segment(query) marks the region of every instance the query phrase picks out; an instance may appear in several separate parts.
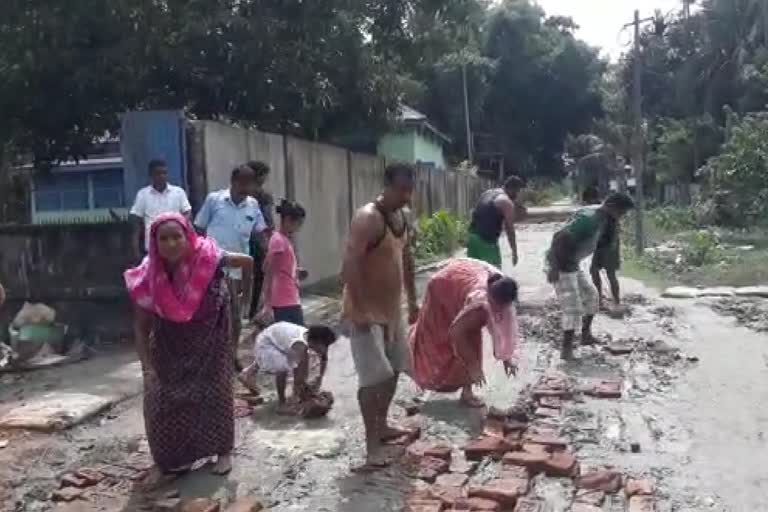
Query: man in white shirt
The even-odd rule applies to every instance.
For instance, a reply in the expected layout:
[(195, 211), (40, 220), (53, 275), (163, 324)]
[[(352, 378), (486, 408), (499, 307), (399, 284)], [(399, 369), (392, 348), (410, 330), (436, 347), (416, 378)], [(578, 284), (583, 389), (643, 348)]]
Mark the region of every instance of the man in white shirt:
[(148, 253), (150, 240), (150, 225), (156, 217), (164, 213), (180, 213), (190, 218), (192, 209), (185, 192), (182, 188), (168, 183), (168, 168), (166, 162), (162, 160), (152, 160), (149, 164), (150, 185), (141, 189), (137, 194), (136, 199), (130, 213), (135, 226), (135, 233), (133, 243), (134, 254), (137, 258), (141, 257), (141, 239), (143, 233), (144, 239), (144, 251)]

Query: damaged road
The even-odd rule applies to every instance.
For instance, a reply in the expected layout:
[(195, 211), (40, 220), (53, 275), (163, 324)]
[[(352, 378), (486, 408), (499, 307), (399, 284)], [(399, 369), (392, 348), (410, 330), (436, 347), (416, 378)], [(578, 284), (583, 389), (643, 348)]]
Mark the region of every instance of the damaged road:
[[(560, 405), (557, 414), (538, 414), (567, 443), (584, 476), (610, 467), (626, 480), (640, 481), (636, 495), (645, 496), (646, 481), (653, 489), (652, 508), (631, 508), (626, 492), (611, 494), (600, 504), (580, 503), (578, 508), (570, 508), (586, 494), (575, 477), (539, 475), (529, 481), (522, 504), (529, 498), (548, 512), (587, 511), (759, 511), (768, 503), (768, 476), (762, 464), (768, 415), (762, 412), (768, 400), (768, 346), (765, 335), (738, 325), (733, 318), (717, 315), (705, 304), (663, 298), (638, 282), (623, 281), (629, 313), (621, 319), (598, 316), (594, 329), (602, 344), (577, 349), (578, 360), (564, 365), (558, 356), (560, 334), (552, 290), (544, 281), (541, 262), (555, 225), (543, 224), (523, 227), (519, 233), (520, 265), (513, 269), (506, 253), (505, 270), (519, 280), (521, 287), (521, 324), (525, 335), (519, 375), (510, 381), (486, 349), (486, 387), (480, 392), (489, 404), (503, 410), (529, 395), (544, 375), (563, 374), (579, 391), (572, 400), (536, 402)], [(233, 473), (223, 479), (202, 468), (170, 483), (160, 494), (146, 495), (134, 482), (151, 463), (144, 435), (140, 395), (127, 399), (71, 429), (52, 433), (0, 430), (0, 509), (16, 512), (58, 510), (77, 512), (152, 510), (165, 495), (212, 498), (225, 505), (241, 497), (256, 497), (276, 511), (376, 512), (402, 509), (405, 499), (426, 486), (401, 464), (372, 475), (355, 474), (350, 469), (362, 463), (363, 445), (362, 426), (356, 403), (356, 379), (346, 338), (332, 348), (326, 386), (337, 398), (329, 417), (314, 422), (276, 416), (270, 403), (257, 407), (252, 415), (238, 420)], [(421, 421), (423, 442), (446, 445), (454, 455), (484, 432), (485, 414), (459, 407), (457, 397), (421, 392), (406, 378), (402, 378), (394, 412), (405, 422), (407, 409)], [(65, 387), (94, 388), (81, 375), (106, 375), (133, 360), (131, 353), (99, 357), (76, 366), (2, 378), (0, 413)], [(483, 458), (472, 472), (466, 466), (467, 478), (449, 480), (463, 490), (487, 487), (499, 478), (502, 462)], [(84, 468), (99, 472), (104, 478), (84, 488), (69, 504), (52, 500), (66, 476)], [(325, 301), (324, 315), (334, 316), (333, 301)], [(589, 386), (602, 392), (583, 393)]]

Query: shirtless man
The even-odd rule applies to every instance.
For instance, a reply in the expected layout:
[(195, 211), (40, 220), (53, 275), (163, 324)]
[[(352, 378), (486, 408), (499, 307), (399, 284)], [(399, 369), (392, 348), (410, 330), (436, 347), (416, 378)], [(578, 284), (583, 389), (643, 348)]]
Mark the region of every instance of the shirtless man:
[(510, 176), (505, 182), (503, 188), (491, 189), (483, 193), (473, 211), (467, 245), (467, 257), (484, 261), (501, 269), (502, 261), (498, 242), (503, 229), (506, 233), (512, 252), (513, 265), (517, 265), (518, 261), (515, 227), (516, 214), (519, 210), (515, 204), (520, 192), (525, 186), (523, 180), (516, 176)]
[(359, 380), (358, 399), (364, 421), (367, 449), (366, 470), (386, 466), (390, 461), (384, 448), (384, 442), (401, 436), (404, 432), (388, 425), (388, 412), (396, 390), (399, 375), (410, 368), (410, 355), (402, 319), (402, 295), (406, 292), (410, 322), (414, 323), (418, 315), (414, 275), (414, 263), (410, 247), (411, 233), (404, 209), (411, 199), (414, 187), (414, 169), (410, 164), (396, 163), (388, 165), (385, 171), (383, 191), (375, 200), (359, 209), (353, 217), (343, 261), (342, 278), (344, 289), (342, 319), (350, 329), (352, 354)]

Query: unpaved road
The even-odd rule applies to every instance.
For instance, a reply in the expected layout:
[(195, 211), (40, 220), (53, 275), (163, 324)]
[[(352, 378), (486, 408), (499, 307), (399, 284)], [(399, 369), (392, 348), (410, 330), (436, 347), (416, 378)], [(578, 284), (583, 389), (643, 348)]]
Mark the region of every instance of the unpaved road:
[[(628, 387), (621, 401), (580, 401), (566, 407), (561, 429), (572, 439), (584, 467), (611, 464), (631, 474), (648, 476), (658, 484), (657, 511), (711, 511), (752, 512), (768, 510), (768, 473), (763, 462), (767, 447), (764, 433), (768, 425), (768, 336), (737, 326), (734, 320), (719, 316), (705, 305), (662, 300), (639, 283), (627, 281), (623, 285), (632, 296), (631, 316), (620, 321), (601, 316), (595, 327), (602, 339), (631, 340), (637, 350), (632, 355), (610, 356), (601, 347), (579, 350), (579, 361), (563, 366), (557, 358), (557, 316), (541, 271), (542, 256), (554, 228), (550, 223), (524, 228), (519, 235), (521, 265), (504, 269), (520, 281), (522, 322), (526, 337), (519, 376), (507, 381), (500, 365), (490, 360), (490, 350), (486, 350), (488, 386), (482, 391), (489, 403), (505, 407), (514, 401), (519, 391), (545, 371), (556, 367), (575, 377), (623, 377)], [(252, 416), (238, 421), (234, 471), (227, 478), (216, 478), (203, 468), (171, 484), (185, 496), (214, 496), (227, 499), (243, 495), (258, 495), (276, 511), (372, 512), (398, 510), (411, 484), (396, 468), (373, 475), (360, 476), (349, 470), (362, 461), (362, 427), (356, 404), (356, 381), (346, 338), (333, 347), (327, 385), (336, 395), (336, 405), (327, 419), (311, 423), (276, 417), (267, 404)], [(99, 491), (69, 507), (56, 506), (47, 499), (66, 470), (105, 464), (139, 467), (147, 461), (140, 397), (133, 398), (79, 427), (57, 434), (11, 433), (8, 446), (0, 451), (0, 511), (70, 510), (80, 511), (141, 511), (146, 497), (126, 478), (113, 487)], [(29, 374), (19, 380), (3, 377), (0, 398), (4, 402), (32, 398), (45, 390), (129, 361), (130, 354), (107, 355), (74, 367)], [(423, 414), (428, 421), (425, 437), (459, 444), (479, 432), (481, 415), (456, 406), (455, 396), (423, 395)], [(570, 490), (562, 481), (540, 481), (535, 491), (547, 500), (547, 512), (568, 512)], [(408, 400), (418, 395), (418, 390), (404, 377), (397, 400)], [(622, 511), (625, 504), (618, 498), (604, 504), (604, 511)], [(631, 453), (630, 443), (640, 443), (640, 453)]]

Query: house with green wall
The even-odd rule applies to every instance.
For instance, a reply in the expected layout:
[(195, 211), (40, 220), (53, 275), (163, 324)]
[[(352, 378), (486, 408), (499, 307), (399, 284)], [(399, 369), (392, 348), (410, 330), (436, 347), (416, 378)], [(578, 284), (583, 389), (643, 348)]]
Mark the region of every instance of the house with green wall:
[(406, 105), (401, 105), (399, 117), (393, 130), (383, 135), (378, 142), (377, 153), (389, 160), (403, 161), (443, 170), (447, 168), (444, 150), (445, 146), (451, 142), (450, 138), (441, 132), (428, 120), (427, 116)]

